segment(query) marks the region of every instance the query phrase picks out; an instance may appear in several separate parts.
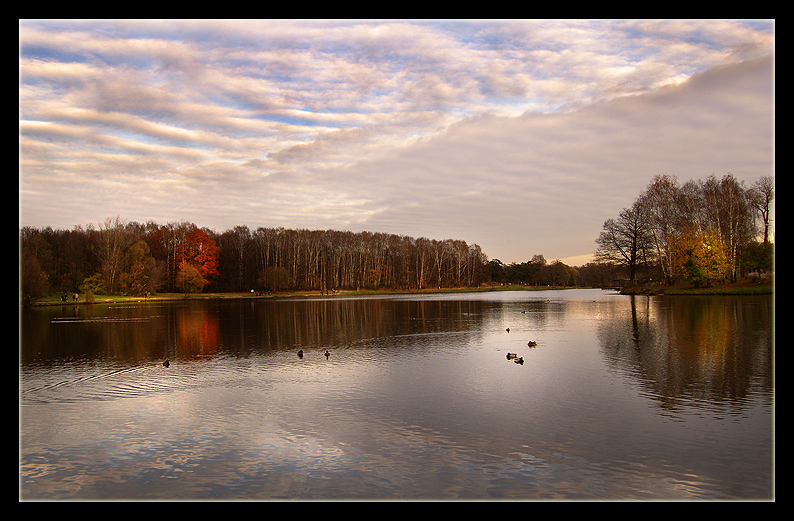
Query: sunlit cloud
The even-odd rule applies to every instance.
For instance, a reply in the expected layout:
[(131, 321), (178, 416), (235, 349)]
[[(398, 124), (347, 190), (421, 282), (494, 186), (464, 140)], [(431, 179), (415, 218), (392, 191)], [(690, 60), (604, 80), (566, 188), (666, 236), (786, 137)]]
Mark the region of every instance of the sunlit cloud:
[(628, 206), (654, 175), (667, 173), (686, 179), (731, 172), (749, 183), (773, 172), (774, 21), (695, 20), (431, 21), (147, 20), (93, 21), (23, 20), (20, 24), (20, 225), (72, 228), (120, 215), (127, 220), (188, 221), (221, 231), (237, 225), (351, 229), (464, 240), (481, 245), (488, 256), (521, 262), (541, 253), (550, 259), (590, 253), (602, 222)]

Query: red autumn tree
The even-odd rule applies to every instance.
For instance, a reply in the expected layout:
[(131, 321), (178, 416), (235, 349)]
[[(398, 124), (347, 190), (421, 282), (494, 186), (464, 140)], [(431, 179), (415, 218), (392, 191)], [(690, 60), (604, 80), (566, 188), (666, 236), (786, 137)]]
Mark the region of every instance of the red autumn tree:
[(219, 276), (218, 268), (220, 251), (213, 240), (204, 232), (198, 228), (194, 227), (177, 249), (177, 257), (179, 260), (179, 270), (189, 265), (195, 268), (204, 280), (204, 285), (210, 284), (213, 278)]

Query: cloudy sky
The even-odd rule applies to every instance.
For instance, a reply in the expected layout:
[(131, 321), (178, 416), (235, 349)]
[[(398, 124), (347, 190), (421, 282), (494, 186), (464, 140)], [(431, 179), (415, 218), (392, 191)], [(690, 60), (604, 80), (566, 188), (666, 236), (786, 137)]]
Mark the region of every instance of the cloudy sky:
[(774, 175), (774, 20), (329, 20), (101, 20), (21, 20), (19, 26), (19, 225), (71, 229), (118, 216), (127, 221), (188, 222), (222, 232), (237, 225), (381, 232), (436, 239), (459, 239), (480, 245), (487, 256), (507, 263), (528, 261), (536, 253), (579, 266), (591, 254), (604, 221), (630, 205), (656, 174), (674, 175), (681, 181), (731, 173), (748, 185), (764, 175)]

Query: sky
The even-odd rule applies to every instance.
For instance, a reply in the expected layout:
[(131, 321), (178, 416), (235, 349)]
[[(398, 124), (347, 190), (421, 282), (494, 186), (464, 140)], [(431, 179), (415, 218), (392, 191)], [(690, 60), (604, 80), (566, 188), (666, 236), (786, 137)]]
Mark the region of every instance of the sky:
[(478, 244), (489, 259), (524, 263), (537, 254), (575, 266), (588, 261), (604, 222), (632, 204), (657, 174), (675, 176), (679, 182), (731, 174), (748, 186), (763, 176), (774, 176), (774, 20), (19, 20), (19, 225), (68, 229), (103, 223), (108, 218), (163, 224), (186, 221), (221, 233), (236, 226), (378, 232)]

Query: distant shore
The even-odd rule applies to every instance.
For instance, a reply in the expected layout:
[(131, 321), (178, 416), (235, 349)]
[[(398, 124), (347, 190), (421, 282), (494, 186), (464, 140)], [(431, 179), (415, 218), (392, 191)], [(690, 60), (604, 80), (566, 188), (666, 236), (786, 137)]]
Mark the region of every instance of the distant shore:
[[(151, 302), (212, 299), (257, 299), (331, 297), (338, 296), (363, 296), (421, 294), (466, 293), (501, 291), (541, 291), (575, 289), (600, 289), (591, 287), (529, 286), (512, 284), (484, 286), (476, 288), (451, 288), (417, 289), (344, 290), (324, 292), (318, 290), (306, 291), (253, 293), (249, 292), (207, 293), (184, 294), (180, 293), (159, 293), (148, 296), (98, 295), (88, 302), (81, 294), (75, 302), (70, 295), (67, 302), (62, 301), (60, 295), (54, 295), (43, 297), (30, 304), (31, 307), (66, 305), (129, 303), (134, 302)], [(635, 295), (751, 295), (772, 294), (774, 290), (773, 284), (740, 282), (739, 283), (708, 287), (670, 286), (649, 285), (623, 288), (620, 294)]]

